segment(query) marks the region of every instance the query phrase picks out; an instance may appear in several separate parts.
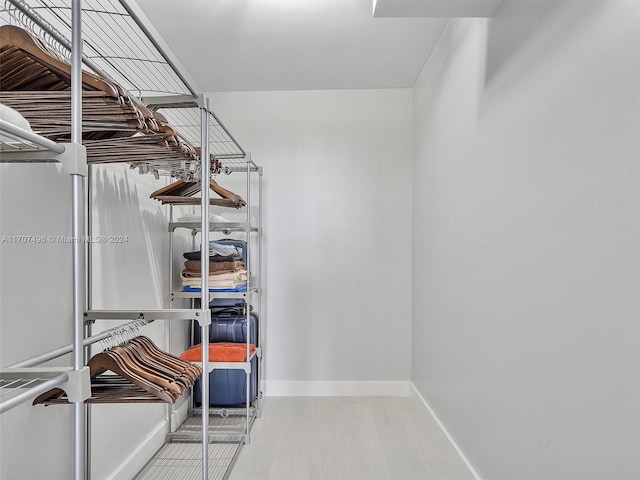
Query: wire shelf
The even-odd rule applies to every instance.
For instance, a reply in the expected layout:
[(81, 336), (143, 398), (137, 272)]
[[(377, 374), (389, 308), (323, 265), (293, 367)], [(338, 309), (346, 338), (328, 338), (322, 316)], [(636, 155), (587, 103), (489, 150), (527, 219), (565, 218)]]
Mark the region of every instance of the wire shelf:
[(0, 372), (0, 414), (30, 400), (36, 397), (40, 394), (52, 388), (65, 384), (69, 378), (68, 374), (57, 370), (53, 371), (45, 369), (7, 369)]
[[(197, 108), (160, 108), (158, 111), (165, 116), (171, 125), (178, 131), (181, 138), (189, 144), (195, 146), (201, 146), (201, 123), (200, 110)], [(245, 153), (237, 143), (230, 135), (220, 121), (211, 112), (209, 115), (209, 146), (210, 152), (216, 158), (220, 160), (241, 159), (245, 158)]]
[[(83, 57), (98, 68), (91, 68), (96, 74), (108, 77), (134, 95), (143, 96), (155, 96), (185, 94), (196, 95), (161, 49), (151, 41), (126, 4), (118, 0), (84, 0), (82, 9), (83, 29)], [(3, 15), (4, 20), (10, 15), (14, 24), (19, 24), (44, 41), (48, 47), (69, 62), (68, 40), (71, 36), (71, 0), (29, 0), (28, 4), (22, 0), (5, 0), (5, 9), (8, 15)], [(26, 15), (25, 10), (34, 13), (38, 18), (38, 22)]]
[[(182, 480), (202, 480), (202, 440), (201, 411), (196, 408), (175, 433), (170, 433), (168, 441), (133, 479), (135, 480), (151, 480), (180, 478)], [(209, 417), (208, 480), (221, 479), (227, 478), (248, 434), (247, 429), (246, 409), (211, 409)], [(249, 417), (249, 429), (256, 417), (256, 410), (252, 407), (248, 410)]]
[[(202, 445), (197, 443), (176, 443), (167, 443), (159, 450), (151, 461), (135, 476), (133, 480), (160, 480), (164, 479), (171, 480), (175, 479), (188, 480), (202, 480)], [(238, 443), (227, 443), (223, 444), (208, 444), (208, 480), (214, 480), (226, 478), (242, 445)]]
[[(184, 98), (184, 104), (192, 104), (194, 108), (162, 108), (158, 110), (166, 117), (170, 125), (184, 142), (197, 149), (201, 144), (200, 111), (196, 104), (199, 97), (160, 45), (150, 34), (142, 20), (125, 0), (83, 0), (82, 7), (83, 68), (119, 85), (133, 98), (142, 103), (144, 98), (152, 98), (156, 101), (178, 97)], [(71, 12), (71, 0), (6, 0), (0, 14), (0, 22), (17, 25), (25, 29), (46, 44), (50, 52), (70, 64)], [(246, 153), (213, 112), (209, 112), (209, 151), (221, 164), (221, 168), (212, 167), (211, 174), (241, 171), (258, 170), (253, 162), (245, 161)], [(153, 173), (156, 177), (165, 176), (199, 181), (200, 161), (186, 161), (168, 150), (156, 160), (135, 161), (127, 162), (141, 173)]]
[(52, 152), (52, 155), (65, 152), (64, 146), (58, 144), (46, 138), (24, 129), (0, 118), (0, 153), (25, 152)]

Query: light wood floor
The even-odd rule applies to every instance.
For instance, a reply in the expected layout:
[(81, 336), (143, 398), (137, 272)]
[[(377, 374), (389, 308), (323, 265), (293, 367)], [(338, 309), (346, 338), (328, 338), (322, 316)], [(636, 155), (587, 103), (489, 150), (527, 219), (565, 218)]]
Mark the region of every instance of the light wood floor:
[(263, 402), (263, 414), (253, 425), (250, 444), (243, 446), (231, 475), (230, 480), (472, 480), (473, 476), (455, 452), (422, 403), (416, 397), (266, 397)]

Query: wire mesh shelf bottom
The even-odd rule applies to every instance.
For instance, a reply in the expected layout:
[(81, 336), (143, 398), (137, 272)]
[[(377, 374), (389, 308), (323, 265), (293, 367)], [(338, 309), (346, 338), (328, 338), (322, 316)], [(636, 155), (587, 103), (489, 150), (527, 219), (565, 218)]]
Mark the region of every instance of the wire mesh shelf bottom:
[[(168, 443), (163, 446), (154, 457), (135, 478), (135, 480), (172, 480), (176, 479), (185, 480), (202, 480), (202, 445), (198, 443)], [(238, 451), (241, 447), (242, 443), (222, 443), (220, 444), (209, 444), (208, 471), (208, 480), (224, 479), (228, 474)]]
[[(201, 440), (195, 440), (201, 429), (201, 416), (196, 412), (192, 412), (185, 420), (175, 433), (170, 435), (169, 442), (164, 445), (134, 478), (134, 480), (202, 480), (202, 445)], [(210, 443), (208, 447), (208, 480), (223, 480), (228, 477), (237, 456), (244, 443), (246, 428), (246, 415), (237, 415), (232, 411), (229, 416), (209, 415), (209, 433)], [(249, 413), (249, 427), (250, 429), (256, 416), (255, 408), (250, 408)]]

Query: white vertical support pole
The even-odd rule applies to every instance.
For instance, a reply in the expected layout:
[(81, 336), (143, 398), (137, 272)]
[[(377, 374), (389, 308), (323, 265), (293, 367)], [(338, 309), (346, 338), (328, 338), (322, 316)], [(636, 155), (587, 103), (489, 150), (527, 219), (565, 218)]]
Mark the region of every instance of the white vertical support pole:
[[(85, 446), (85, 480), (91, 480), (92, 464), (92, 408), (90, 404), (85, 404), (85, 437), (86, 441)], [(87, 165), (86, 196), (86, 210), (85, 214), (86, 230), (88, 238), (92, 238), (93, 230), (93, 225), (91, 215), (93, 208), (93, 193), (92, 186), (93, 170), (92, 165)], [(85, 268), (86, 276), (86, 300), (85, 304), (86, 310), (91, 310), (93, 303), (92, 297), (93, 267), (92, 263), (93, 253), (92, 244), (89, 242), (86, 249), (86, 270)], [(89, 324), (84, 327), (84, 339), (91, 337), (93, 332), (92, 324)], [(84, 362), (90, 357), (91, 349), (91, 345), (84, 345)]]
[[(168, 276), (168, 287), (166, 290), (170, 295), (166, 302), (169, 308), (173, 307), (172, 303), (173, 279), (173, 260), (174, 238), (173, 238), (175, 231), (171, 229), (168, 233), (169, 237)], [(172, 422), (173, 418), (173, 404), (167, 403), (165, 410), (165, 415), (166, 429), (167, 435), (173, 431), (173, 426)], [(172, 325), (172, 321), (168, 320), (164, 320), (165, 345), (167, 351), (171, 352)], [(174, 214), (173, 213), (173, 205), (169, 204), (169, 224), (173, 223)]]
[[(208, 103), (200, 107), (201, 117), (201, 246), (201, 270), (202, 274), (201, 291), (201, 310), (209, 309), (209, 215), (210, 169), (209, 146), (209, 116)], [(203, 370), (201, 383), (202, 391), (201, 400), (202, 422), (202, 480), (208, 480), (208, 449), (209, 427), (209, 371), (208, 367), (209, 357), (209, 324), (201, 325), (202, 368)]]
[(261, 355), (258, 360), (257, 385), (258, 407), (258, 412), (261, 412), (262, 406), (262, 400), (261, 396), (264, 368), (263, 364), (264, 352), (262, 349), (262, 344), (264, 328), (264, 315), (262, 307), (263, 283), (263, 270), (264, 266), (263, 257), (263, 234), (262, 230), (263, 226), (263, 174), (262, 167), (258, 167), (258, 173), (259, 189), (258, 194), (259, 198), (258, 202), (258, 257), (257, 296), (258, 302), (257, 306), (258, 324), (257, 328), (258, 340), (258, 345), (261, 350)]
[[(251, 314), (249, 302), (250, 296), (249, 290), (252, 286), (251, 281), (252, 263), (250, 258), (252, 253), (250, 248), (251, 232), (251, 208), (252, 204), (251, 187), (251, 157), (248, 153), (245, 158), (246, 164), (246, 177), (247, 207), (246, 232), (245, 237), (247, 244), (247, 266), (247, 291), (245, 299), (246, 331), (246, 360), (250, 360), (250, 337), (251, 327), (250, 329)], [(246, 394), (245, 403), (245, 444), (249, 444), (249, 413), (251, 397), (250, 393), (251, 379), (251, 374), (245, 370), (245, 380), (246, 384), (245, 389)]]
[[(173, 261), (174, 239), (175, 230), (169, 230), (169, 253), (170, 251), (168, 266), (168, 286), (167, 291), (171, 293), (173, 290)], [(169, 224), (173, 223), (174, 217), (173, 204), (169, 204)], [(172, 297), (170, 297), (169, 304), (169, 308), (173, 307), (172, 306)]]
[[(83, 241), (85, 235), (84, 192), (84, 177), (74, 172), (71, 176), (72, 186), (72, 236), (75, 240), (72, 244), (73, 312), (73, 370), (81, 370), (84, 365), (84, 350), (83, 345), (84, 327), (85, 277), (85, 245)], [(71, 83), (71, 143), (82, 144), (82, 9), (81, 0), (72, 0)], [(85, 478), (86, 460), (86, 427), (85, 404), (81, 401), (73, 403), (74, 412), (73, 421), (73, 450), (74, 459), (73, 472), (75, 480), (81, 480)]]

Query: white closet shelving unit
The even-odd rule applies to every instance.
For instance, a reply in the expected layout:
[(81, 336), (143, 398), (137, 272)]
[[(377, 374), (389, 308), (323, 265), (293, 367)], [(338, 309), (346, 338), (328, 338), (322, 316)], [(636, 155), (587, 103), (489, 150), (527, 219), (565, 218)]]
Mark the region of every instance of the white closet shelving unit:
[[(239, 431), (229, 429), (226, 433), (214, 432), (216, 438), (223, 440), (238, 439), (249, 444), (250, 434), (250, 427), (253, 420), (261, 415), (261, 401), (262, 395), (260, 390), (262, 349), (261, 343), (264, 320), (262, 308), (262, 260), (263, 254), (262, 231), (262, 181), (263, 169), (251, 160), (250, 154), (243, 159), (234, 159), (225, 163), (224, 174), (244, 174), (246, 182), (246, 196), (245, 217), (243, 222), (230, 222), (210, 221), (208, 232), (218, 236), (240, 235), (247, 243), (248, 252), (246, 268), (249, 273), (245, 292), (222, 292), (213, 290), (209, 291), (204, 305), (215, 299), (240, 299), (246, 306), (244, 314), (248, 326), (251, 313), (257, 314), (258, 319), (256, 348), (254, 353), (249, 354), (250, 334), (246, 335), (246, 362), (208, 362), (208, 372), (217, 369), (234, 369), (245, 370), (247, 400), (244, 408), (231, 408), (221, 407), (209, 409), (211, 414), (226, 417), (230, 415), (242, 416), (245, 420), (244, 425), (239, 425)], [(187, 221), (174, 221), (174, 206), (171, 204), (169, 229), (170, 235), (170, 257), (174, 257), (173, 244), (173, 233), (180, 229), (187, 229), (193, 236), (202, 235), (204, 227), (201, 222)], [(205, 298), (201, 292), (188, 292), (178, 289), (171, 289), (170, 302), (179, 299), (197, 299), (204, 303)], [(256, 402), (251, 402), (249, 396), (253, 359), (257, 359), (258, 379)], [(203, 236), (209, 241), (211, 236)]]
[[(84, 400), (90, 395), (89, 372), (84, 362), (83, 347), (84, 330), (83, 325), (85, 265), (84, 246), (77, 242), (72, 244), (72, 253), (73, 311), (71, 322), (72, 342), (72, 365), (67, 372), (56, 374), (47, 380), (44, 370), (37, 367), (40, 363), (29, 364), (26, 371), (20, 371), (18, 366), (14, 365), (2, 373), (3, 383), (7, 385), (11, 396), (4, 404), (7, 409), (31, 399), (45, 391), (45, 387), (56, 384), (60, 386), (67, 385), (67, 393), (73, 407), (73, 480), (80, 480), (86, 476), (86, 436), (80, 433), (86, 431), (86, 420)], [(86, 152), (82, 146), (82, 120), (81, 115), (82, 99), (81, 66), (82, 46), (79, 40), (80, 22), (79, 0), (74, 0), (70, 24), (74, 33), (70, 47), (71, 79), (71, 145), (61, 146), (45, 141), (38, 136), (26, 134), (14, 125), (3, 122), (3, 131), (11, 137), (21, 139), (25, 145), (22, 152), (4, 153), (3, 159), (8, 159), (17, 154), (14, 160), (27, 160), (31, 157), (41, 161), (53, 160), (58, 161), (68, 150), (73, 153), (70, 162), (75, 168), (70, 169), (72, 189), (71, 222), (71, 237), (80, 238), (85, 231), (83, 187), (86, 174)], [(13, 387), (19, 385), (13, 382), (17, 381), (25, 390), (16, 394)], [(5, 148), (13, 142), (2, 142)]]
[[(215, 150), (213, 157), (223, 163), (221, 174), (246, 174), (246, 217), (244, 222), (230, 223), (210, 222), (210, 192), (207, 183), (201, 181), (211, 169), (204, 160), (199, 171), (191, 170), (182, 178), (202, 182), (199, 222), (174, 222), (174, 206), (169, 204), (170, 265), (170, 277), (173, 278), (172, 265), (174, 250), (173, 234), (180, 229), (188, 229), (193, 235), (200, 233), (199, 247), (201, 251), (202, 280), (200, 292), (186, 292), (172, 289), (169, 293), (169, 303), (179, 299), (190, 300), (198, 299), (203, 312), (209, 312), (209, 302), (214, 298), (235, 298), (244, 300), (246, 304), (255, 307), (255, 312), (261, 317), (262, 290), (261, 280), (262, 262), (262, 168), (255, 164), (249, 154), (245, 153), (209, 108), (200, 109), (201, 117), (201, 133), (196, 128), (197, 105), (182, 96), (143, 98), (145, 104), (163, 114), (188, 142), (195, 143), (208, 132), (209, 137), (214, 139), (209, 148)], [(167, 472), (167, 465), (174, 461), (184, 461), (194, 455), (194, 439), (200, 437), (202, 445), (209, 444), (202, 452), (203, 466), (202, 479), (223, 479), (228, 477), (242, 445), (250, 442), (250, 430), (254, 419), (260, 415), (261, 394), (253, 404), (249, 398), (252, 363), (254, 358), (258, 358), (258, 368), (261, 368), (262, 347), (258, 344), (254, 353), (249, 355), (250, 335), (246, 335), (247, 359), (243, 362), (210, 362), (208, 356), (210, 315), (204, 321), (198, 320), (201, 335), (203, 356), (200, 365), (207, 365), (201, 378), (201, 407), (190, 409), (187, 419), (175, 429), (170, 425), (166, 443), (138, 474), (134, 480), (154, 480), (165, 475), (176, 475), (175, 471)], [(210, 291), (205, 281), (208, 277), (208, 247), (209, 237), (201, 232), (244, 233), (248, 246), (256, 251), (255, 270), (250, 262), (247, 268), (252, 274), (248, 280), (246, 292), (222, 292)], [(209, 372), (215, 369), (243, 370), (245, 374), (247, 398), (244, 408), (209, 408)], [(187, 462), (187, 466), (181, 474), (186, 480), (202, 478), (193, 469), (194, 464)], [(252, 206), (257, 206), (257, 218), (251, 219)], [(258, 194), (252, 193), (256, 188), (251, 182), (256, 174)], [(202, 150), (201, 158), (210, 159), (209, 153)], [(257, 328), (261, 329), (263, 322), (261, 318)], [(245, 315), (251, 315), (248, 307)]]
[[(39, 367), (25, 364), (0, 369), (0, 413), (3, 413), (21, 404), (32, 400), (39, 395), (55, 387), (65, 390), (71, 402), (82, 402), (90, 396), (90, 385), (89, 372), (87, 366), (75, 371), (72, 367)], [(0, 119), (0, 160), (4, 163), (61, 163), (67, 173), (86, 175), (86, 158), (82, 149), (78, 145), (57, 143), (4, 119)]]
[[(35, 161), (45, 162), (60, 161), (72, 176), (73, 191), (72, 238), (86, 235), (84, 212), (84, 179), (88, 174), (86, 153), (82, 144), (81, 106), (82, 66), (123, 87), (131, 97), (154, 109), (163, 108), (170, 124), (187, 143), (201, 148), (201, 161), (168, 160), (130, 162), (131, 168), (137, 168), (142, 173), (201, 181), (205, 187), (202, 191), (200, 232), (210, 232), (208, 180), (211, 174), (210, 155), (223, 162), (223, 169), (259, 172), (261, 189), (262, 169), (257, 167), (211, 110), (205, 97), (195, 92), (152, 34), (136, 6), (124, 0), (72, 0), (71, 4), (66, 0), (6, 0), (0, 19), (24, 28), (43, 40), (52, 50), (67, 55), (72, 65), (72, 143), (58, 144), (6, 122), (0, 123), (2, 140), (2, 162)], [(85, 285), (85, 249), (79, 242), (73, 246), (74, 290), (73, 343), (2, 370), (2, 411), (22, 403), (53, 387), (64, 388), (74, 406), (74, 480), (90, 477), (86, 467), (88, 451), (85, 401), (90, 395), (90, 379), (83, 348), (119, 331), (119, 327), (85, 338), (85, 326), (97, 320), (130, 320), (137, 325), (158, 319), (199, 322), (203, 342), (202, 365), (209, 365), (207, 344), (210, 319), (208, 284), (203, 283), (200, 304), (207, 308), (143, 310), (91, 310), (85, 303), (85, 287), (91, 292), (91, 285)], [(199, 429), (199, 443), (193, 442), (194, 434), (173, 443), (169, 435), (161, 456), (173, 455), (178, 459), (188, 459), (182, 472), (171, 471), (181, 480), (226, 478), (242, 444), (249, 441), (250, 416), (248, 405), (245, 426), (234, 448), (218, 453), (219, 447), (228, 448), (229, 438), (219, 446), (211, 434), (208, 407), (208, 375), (203, 374), (201, 380), (203, 392), (200, 425), (189, 424), (191, 432)], [(61, 369), (37, 368), (39, 364), (67, 353), (73, 353), (73, 367)], [(249, 236), (253, 233), (261, 234), (261, 213), (258, 227), (251, 227), (249, 212), (247, 222), (237, 226)], [(246, 296), (255, 295), (260, 306), (261, 286), (259, 282), (249, 286)], [(136, 478), (159, 478), (166, 473), (157, 471), (148, 477), (145, 468)], [(201, 242), (203, 258), (208, 260), (208, 238), (204, 235)], [(220, 455), (228, 457), (227, 467), (220, 469), (218, 465)], [(202, 261), (203, 272), (208, 272), (208, 262)], [(30, 387), (17, 393), (17, 385)], [(113, 38), (128, 39), (121, 42), (111, 42)], [(258, 258), (263, 258), (260, 241)], [(244, 362), (239, 367), (248, 370)], [(200, 451), (199, 459), (193, 454)]]

